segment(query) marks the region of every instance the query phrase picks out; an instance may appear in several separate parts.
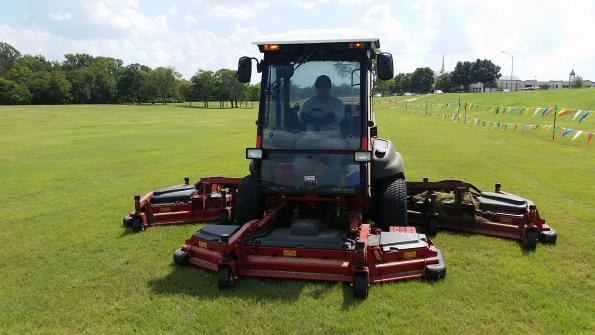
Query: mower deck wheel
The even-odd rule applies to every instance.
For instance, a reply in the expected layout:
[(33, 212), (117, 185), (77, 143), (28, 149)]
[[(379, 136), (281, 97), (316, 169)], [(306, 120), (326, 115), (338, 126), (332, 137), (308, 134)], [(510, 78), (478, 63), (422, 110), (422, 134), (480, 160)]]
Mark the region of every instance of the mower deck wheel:
[(123, 216), (123, 226), (131, 229), (132, 225), (133, 218), (129, 216), (125, 216), (124, 218)]
[(529, 250), (533, 250), (536, 248), (537, 242), (537, 231), (533, 229), (528, 229), (530, 230), (527, 230), (524, 242), (524, 247)]
[(221, 265), (218, 274), (218, 288), (221, 289), (226, 289), (230, 288), (233, 284), (233, 275), (231, 270), (229, 266), (227, 265)]
[(181, 265), (188, 265), (189, 263), (189, 257), (188, 253), (180, 249), (177, 249), (173, 254), (173, 259), (176, 264)]
[(426, 219), (426, 234), (429, 235), (433, 236), (437, 234), (438, 232), (438, 221), (436, 217), (431, 216)]
[(368, 295), (368, 282), (367, 277), (365, 273), (356, 273), (353, 280), (353, 293), (355, 298), (360, 299), (365, 299)]
[(138, 232), (142, 230), (143, 230), (144, 226), (142, 218), (140, 216), (136, 216), (132, 218), (132, 222), (131, 227), (133, 232)]

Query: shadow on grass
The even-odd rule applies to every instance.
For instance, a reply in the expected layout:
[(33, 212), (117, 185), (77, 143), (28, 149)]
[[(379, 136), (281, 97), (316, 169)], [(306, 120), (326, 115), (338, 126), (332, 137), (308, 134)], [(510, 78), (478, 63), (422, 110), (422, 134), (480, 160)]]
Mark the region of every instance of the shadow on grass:
[[(216, 299), (237, 298), (257, 303), (276, 301), (295, 302), (304, 294), (315, 300), (324, 299), (333, 286), (342, 285), (344, 299), (341, 307), (345, 309), (359, 305), (360, 301), (353, 297), (353, 291), (348, 283), (333, 283), (284, 279), (260, 278), (253, 278), (239, 277), (234, 286), (226, 290), (220, 290), (217, 286), (217, 273), (195, 268), (191, 266), (180, 267), (172, 264), (172, 271), (164, 277), (149, 281), (148, 285), (152, 293), (168, 295), (178, 295), (182, 294), (191, 296), (201, 299)], [(307, 290), (303, 290), (306, 286), (310, 286)]]

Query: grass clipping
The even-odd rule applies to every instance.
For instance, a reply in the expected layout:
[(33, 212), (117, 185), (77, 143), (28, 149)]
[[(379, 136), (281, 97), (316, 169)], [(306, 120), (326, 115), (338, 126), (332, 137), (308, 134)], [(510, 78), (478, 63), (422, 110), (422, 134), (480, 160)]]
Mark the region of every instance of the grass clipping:
[[(435, 191), (436, 197), (436, 209), (440, 217), (441, 216), (451, 216), (446, 210), (444, 205), (454, 203), (455, 199), (455, 194), (451, 192), (441, 192)], [(463, 195), (462, 204), (468, 205), (472, 205), (478, 210), (477, 203), (470, 192), (465, 192)], [(429, 197), (429, 191), (425, 191), (423, 192), (412, 196), (413, 201), (417, 203), (424, 203)], [(464, 212), (462, 214), (465, 219), (470, 220), (474, 220), (479, 223), (484, 223), (489, 221), (488, 219), (478, 215), (470, 216), (468, 213)]]

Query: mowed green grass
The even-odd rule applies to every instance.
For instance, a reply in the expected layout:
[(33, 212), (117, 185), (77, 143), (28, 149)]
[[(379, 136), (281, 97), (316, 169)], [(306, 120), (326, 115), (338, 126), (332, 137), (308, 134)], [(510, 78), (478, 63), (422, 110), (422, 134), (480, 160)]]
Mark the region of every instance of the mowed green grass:
[(173, 266), (171, 253), (201, 225), (158, 227), (134, 235), (123, 231), (120, 218), (132, 208), (132, 195), (181, 182), (184, 175), (195, 179), (209, 175), (244, 176), (248, 169), (243, 149), (254, 144), (256, 111), (249, 109), (210, 110), (169, 106), (46, 106), (0, 107), (0, 211), (0, 333), (223, 333), (227, 334), (328, 333), (467, 333), (595, 333), (595, 258), (593, 230), (595, 226), (595, 152), (592, 146), (571, 146), (548, 142), (539, 137), (519, 136), (402, 113), (381, 103), (376, 115), (381, 136), (392, 139), (405, 158), (408, 179), (464, 178), (489, 191), (498, 180), (505, 190), (534, 199), (541, 214), (560, 233), (557, 246), (538, 245), (536, 252), (525, 252), (515, 241), (443, 231), (433, 241), (445, 254), (448, 270), (446, 280), (433, 284), (418, 280), (373, 286), (366, 301), (353, 300), (350, 286), (332, 283), (241, 278), (230, 291), (218, 291), (215, 274), (200, 269)]
[[(468, 121), (472, 124), (475, 118), (482, 120), (509, 124), (506, 131), (512, 132), (516, 123), (519, 130), (521, 125), (554, 125), (554, 113), (549, 113), (546, 117), (541, 117), (541, 111), (534, 116), (535, 108), (553, 108), (557, 106), (559, 112), (564, 108), (570, 108), (571, 112), (563, 116), (556, 116), (556, 126), (585, 131), (582, 135), (573, 142), (574, 145), (581, 145), (586, 143), (586, 132), (595, 132), (595, 89), (587, 88), (586, 89), (558, 90), (543, 90), (507, 93), (502, 92), (494, 93), (456, 93), (435, 95), (384, 97), (376, 102), (390, 103), (401, 111), (405, 111), (405, 105), (404, 101), (408, 101), (407, 111), (426, 111), (426, 101), (428, 105), (427, 111), (431, 112), (451, 114), (456, 112), (456, 107), (459, 101), (461, 105), (460, 112), (461, 121), (465, 112), (464, 107), (466, 101), (470, 105), (466, 114), (472, 118)], [(541, 129), (531, 130), (525, 128), (522, 133), (530, 133), (551, 140), (551, 131), (544, 133)], [(578, 124), (579, 116), (573, 121), (574, 114), (578, 109), (592, 112), (582, 122)], [(555, 141), (570, 143), (574, 132), (560, 139), (557, 131)], [(504, 113), (505, 107), (516, 107), (512, 112)], [(434, 104), (446, 104), (451, 104), (448, 108), (438, 107)], [(500, 112), (496, 114), (495, 107), (500, 107)], [(521, 112), (518, 107), (523, 107)], [(528, 106), (528, 110), (523, 109)]]

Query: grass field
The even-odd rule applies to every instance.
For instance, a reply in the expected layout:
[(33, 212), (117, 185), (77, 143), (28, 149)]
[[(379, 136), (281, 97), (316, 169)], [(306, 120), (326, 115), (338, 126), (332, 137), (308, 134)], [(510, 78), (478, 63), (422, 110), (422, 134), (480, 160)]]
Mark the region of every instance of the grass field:
[[(376, 110), (380, 136), (392, 139), (405, 158), (408, 179), (464, 178), (488, 190), (499, 180), (504, 190), (534, 199), (543, 217), (559, 232), (557, 246), (538, 245), (536, 252), (524, 252), (515, 241), (442, 231), (434, 240), (445, 256), (449, 271), (444, 281), (432, 284), (416, 280), (372, 287), (367, 301), (354, 301), (350, 287), (339, 284), (280, 280), (240, 279), (235, 288), (221, 293), (216, 287), (216, 274), (194, 268), (182, 268), (172, 265), (171, 254), (199, 225), (153, 228), (135, 235), (123, 231), (120, 218), (132, 208), (132, 195), (181, 182), (184, 176), (198, 177), (211, 175), (244, 176), (248, 170), (243, 148), (254, 145), (256, 111), (249, 109), (210, 110), (169, 106), (30, 106), (0, 107), (0, 209), (0, 333), (223, 333), (227, 334), (324, 333), (462, 333), (466, 334), (503, 333), (595, 333), (595, 238), (591, 232), (595, 227), (595, 152), (592, 146), (550, 144), (538, 136), (519, 136), (398, 112), (385, 102)], [(592, 108), (595, 102), (589, 99), (584, 106), (568, 106)], [(431, 99), (453, 99), (446, 95)]]
[[(595, 133), (595, 89), (587, 89), (516, 92), (510, 93), (497, 93), (485, 94), (479, 93), (428, 95), (410, 97), (406, 96), (383, 98), (378, 101), (384, 104), (391, 102), (392, 107), (400, 111), (436, 113), (438, 118), (443, 114), (451, 114), (455, 113), (460, 100), (460, 120), (462, 121), (465, 114), (465, 102), (469, 106), (466, 114), (469, 118), (467, 123), (473, 125), (476, 118), (484, 122), (480, 124), (490, 129), (494, 128), (490, 122), (499, 122), (498, 130), (503, 131), (506, 123), (506, 131), (524, 135), (539, 136), (546, 140), (552, 140), (552, 130), (547, 131), (543, 130), (544, 125), (554, 125), (554, 113), (550, 112), (545, 117), (541, 117), (541, 111), (535, 114), (535, 108), (552, 108), (557, 106), (559, 111), (567, 107), (572, 111), (564, 116), (556, 116), (556, 126), (568, 129), (583, 130), (582, 134), (575, 141), (571, 141), (575, 132), (571, 132), (563, 137), (558, 136), (560, 128), (556, 132), (555, 141), (568, 144), (583, 145), (587, 143), (587, 133)], [(582, 113), (573, 120), (576, 110), (591, 111), (579, 124), (578, 121)], [(506, 107), (515, 107), (512, 111), (504, 112)], [(495, 107), (499, 107), (499, 114), (495, 112)], [(539, 125), (537, 129), (528, 126)], [(522, 124), (527, 126), (521, 129)], [(448, 108), (443, 104), (449, 104)]]

